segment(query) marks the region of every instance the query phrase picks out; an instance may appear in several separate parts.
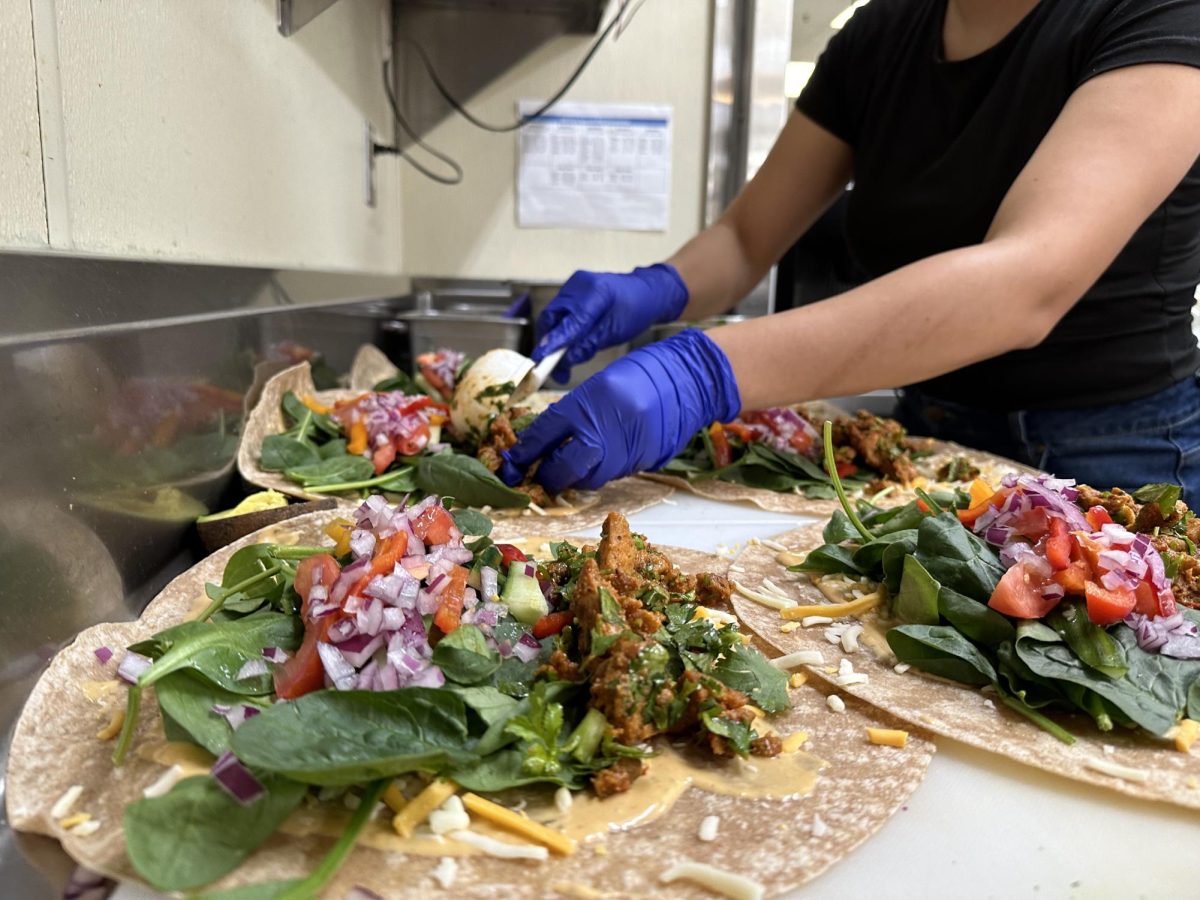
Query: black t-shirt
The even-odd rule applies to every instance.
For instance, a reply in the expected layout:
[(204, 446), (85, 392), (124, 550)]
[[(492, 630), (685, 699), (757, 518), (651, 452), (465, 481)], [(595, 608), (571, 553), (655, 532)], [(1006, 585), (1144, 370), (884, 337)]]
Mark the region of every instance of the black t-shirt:
[[(1004, 196), (1077, 86), (1100, 73), (1140, 63), (1176, 63), (1200, 67), (1200, 0), (1043, 0), (997, 45), (967, 60), (948, 62), (942, 56), (942, 29), (947, 0), (870, 0), (829, 43), (796, 107), (855, 149), (854, 178), (847, 218), (847, 240), (864, 276), (874, 278), (930, 255), (982, 241)], [(1198, 162), (1162, 205), (1141, 226), (1110, 267), (1037, 348), (1013, 351), (918, 385), (933, 396), (996, 410), (1067, 408), (1123, 402), (1152, 394), (1196, 371), (1200, 357), (1191, 329), (1192, 298), (1200, 275), (1200, 166)], [(936, 334), (930, 340), (953, 340), (955, 336)]]

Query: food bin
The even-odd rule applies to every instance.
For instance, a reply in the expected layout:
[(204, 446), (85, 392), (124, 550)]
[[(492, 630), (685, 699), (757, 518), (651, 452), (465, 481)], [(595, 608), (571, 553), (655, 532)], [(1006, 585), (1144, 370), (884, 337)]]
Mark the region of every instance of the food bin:
[(492, 349), (503, 348), (521, 352), (525, 349), (524, 340), (529, 321), (525, 318), (510, 318), (492, 313), (482, 314), (466, 311), (445, 311), (430, 309), (401, 313), (383, 326), (386, 332), (408, 336), (412, 357), (443, 348), (455, 349), (471, 357), (477, 357)]

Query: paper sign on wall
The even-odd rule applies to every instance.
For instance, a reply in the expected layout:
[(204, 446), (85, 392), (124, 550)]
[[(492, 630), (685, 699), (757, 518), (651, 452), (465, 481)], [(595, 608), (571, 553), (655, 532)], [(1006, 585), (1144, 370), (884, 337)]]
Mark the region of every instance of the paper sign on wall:
[[(671, 178), (671, 107), (658, 105), (591, 103), (559, 103), (547, 114), (518, 131), (517, 220), (520, 227), (567, 227), (659, 231), (667, 229)], [(523, 101), (518, 105), (522, 116), (536, 110), (540, 104), (534, 101)]]

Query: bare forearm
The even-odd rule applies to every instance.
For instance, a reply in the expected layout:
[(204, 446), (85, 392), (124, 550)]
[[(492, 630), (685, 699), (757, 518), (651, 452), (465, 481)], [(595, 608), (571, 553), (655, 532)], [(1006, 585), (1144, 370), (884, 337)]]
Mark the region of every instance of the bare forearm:
[(1087, 285), (1062, 284), (1022, 265), (1022, 249), (998, 241), (944, 253), (913, 264), (832, 299), (781, 314), (711, 330), (708, 334), (729, 356), (746, 410), (913, 383), (1019, 347), (1036, 344)]
[(771, 265), (770, 261), (756, 264), (750, 260), (734, 228), (726, 220), (720, 220), (684, 245), (668, 262), (678, 270), (689, 290), (689, 302), (680, 318), (686, 321), (694, 321), (726, 312), (742, 299), (762, 277)]

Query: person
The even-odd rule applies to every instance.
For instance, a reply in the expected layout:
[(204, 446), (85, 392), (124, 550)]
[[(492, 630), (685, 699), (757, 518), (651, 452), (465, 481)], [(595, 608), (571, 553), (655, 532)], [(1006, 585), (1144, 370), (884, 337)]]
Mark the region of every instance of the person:
[(541, 316), (535, 360), (566, 346), (559, 377), (603, 347), (626, 342), (657, 322), (702, 319), (733, 307), (851, 182), (846, 228), (849, 247), (869, 281), (820, 303), (703, 332), (692, 329), (631, 352), (580, 385), (524, 431), (501, 469), (512, 484), (540, 459), (536, 476), (549, 491), (597, 487), (612, 478), (665, 465), (700, 427), (757, 408), (904, 385), (898, 413), (911, 432), (951, 439), (1102, 487), (1178, 481), (1192, 499), (1200, 496), (1200, 354), (1190, 326), (1200, 254), (1200, 0), (871, 0), (829, 43), (764, 165), (718, 221), (664, 262), (623, 274), (576, 272)]

